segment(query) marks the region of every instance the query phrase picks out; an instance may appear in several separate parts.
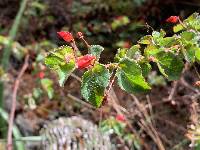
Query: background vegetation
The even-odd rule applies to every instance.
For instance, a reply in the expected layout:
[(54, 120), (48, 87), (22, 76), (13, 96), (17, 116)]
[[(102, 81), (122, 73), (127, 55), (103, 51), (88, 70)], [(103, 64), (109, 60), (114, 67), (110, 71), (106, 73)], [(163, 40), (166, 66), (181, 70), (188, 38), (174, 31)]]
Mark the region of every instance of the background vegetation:
[[(9, 121), (8, 115), (11, 109), (13, 89), (21, 69), (24, 64), (25, 58), (29, 55), (27, 68), (21, 79), (17, 95), (16, 109), (14, 119), (14, 138), (37, 136), (41, 128), (48, 122), (60, 117), (80, 116), (95, 123), (104, 131), (112, 131), (111, 142), (117, 145), (117, 149), (129, 149), (138, 150), (143, 149), (148, 150), (161, 149), (162, 145), (167, 149), (185, 150), (190, 149), (191, 139), (191, 135), (195, 134), (199, 135), (198, 126), (198, 121), (199, 111), (198, 104), (200, 95), (198, 86), (194, 86), (195, 82), (199, 80), (198, 72), (200, 72), (199, 64), (195, 63), (194, 65), (188, 67), (177, 82), (169, 82), (159, 74), (157, 66), (153, 66), (153, 71), (148, 75), (147, 80), (152, 86), (152, 90), (146, 94), (129, 95), (116, 86), (114, 86), (111, 92), (111, 98), (115, 100), (115, 103), (109, 103), (98, 109), (95, 109), (90, 105), (84, 101), (80, 94), (80, 78), (83, 72), (81, 71), (76, 71), (65, 84), (64, 88), (59, 87), (57, 80), (57, 76), (51, 71), (45, 67), (43, 60), (46, 53), (53, 49), (66, 43), (57, 37), (57, 32), (63, 30), (72, 32), (75, 36), (78, 31), (83, 32), (89, 44), (97, 44), (102, 45), (105, 49), (100, 58), (100, 62), (105, 63), (113, 62), (116, 53), (118, 48), (129, 48), (139, 40), (144, 35), (151, 34), (152, 30), (158, 31), (162, 28), (166, 31), (168, 36), (173, 35), (172, 24), (165, 22), (168, 17), (173, 15), (180, 16), (181, 19), (186, 18), (194, 12), (199, 12), (200, 4), (199, 0), (193, 0), (189, 1), (185, 0), (115, 0), (54, 0), (2, 0), (0, 3), (0, 47), (1, 65), (0, 70), (0, 110), (1, 118), (0, 139), (6, 139), (8, 128), (6, 121)], [(21, 142), (16, 142), (14, 149), (39, 149), (40, 143), (25, 138), (25, 144)], [(88, 53), (83, 42), (79, 42), (78, 46), (83, 54)], [(5, 140), (0, 141), (0, 149), (5, 147)], [(124, 121), (124, 116), (128, 120)], [(4, 51), (8, 51), (5, 55)]]

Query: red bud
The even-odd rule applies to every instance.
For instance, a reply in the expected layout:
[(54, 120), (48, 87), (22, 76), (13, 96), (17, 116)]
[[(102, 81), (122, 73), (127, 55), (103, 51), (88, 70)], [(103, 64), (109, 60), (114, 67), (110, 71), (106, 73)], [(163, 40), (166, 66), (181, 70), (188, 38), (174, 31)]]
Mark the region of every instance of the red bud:
[(179, 16), (170, 16), (167, 20), (166, 18), (166, 22), (173, 23), (177, 23), (179, 19)]
[(74, 40), (74, 39), (71, 33), (70, 32), (60, 31), (61, 32), (57, 32), (57, 33), (61, 38), (67, 42), (70, 42)]
[(77, 62), (78, 67), (79, 69), (83, 69), (89, 67), (91, 65), (93, 65), (96, 58), (97, 57), (88, 54), (83, 56), (78, 57)]

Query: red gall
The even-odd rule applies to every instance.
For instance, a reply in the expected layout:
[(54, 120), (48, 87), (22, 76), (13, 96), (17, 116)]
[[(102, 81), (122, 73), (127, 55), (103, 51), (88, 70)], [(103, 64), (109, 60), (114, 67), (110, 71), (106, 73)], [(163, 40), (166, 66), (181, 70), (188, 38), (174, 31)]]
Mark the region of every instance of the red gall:
[(171, 23), (177, 23), (179, 20), (179, 16), (170, 16), (167, 20), (166, 18), (166, 22)]
[(87, 55), (81, 56), (77, 58), (77, 63), (78, 69), (82, 69), (87, 68), (92, 65), (93, 65), (96, 59), (96, 57), (88, 54)]
[(70, 32), (60, 31), (61, 32), (57, 32), (57, 33), (61, 38), (67, 42), (70, 42), (74, 40), (74, 39), (71, 33)]

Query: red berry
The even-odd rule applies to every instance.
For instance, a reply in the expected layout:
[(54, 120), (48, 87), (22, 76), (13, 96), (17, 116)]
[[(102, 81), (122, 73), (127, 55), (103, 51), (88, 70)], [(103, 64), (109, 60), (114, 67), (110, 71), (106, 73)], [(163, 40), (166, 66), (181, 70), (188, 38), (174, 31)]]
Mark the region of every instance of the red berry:
[(116, 117), (116, 120), (121, 122), (125, 122), (126, 119), (125, 119), (124, 115), (120, 114), (119, 113)]
[(97, 57), (88, 54), (87, 55), (81, 56), (77, 58), (77, 63), (78, 69), (83, 69), (88, 67), (94, 64), (94, 62), (96, 58)]
[(45, 74), (44, 72), (39, 72), (38, 75), (39, 78), (42, 79), (44, 78)]
[(69, 32), (61, 31), (56, 33), (61, 37), (63, 37), (61, 38), (67, 42), (70, 42), (74, 40), (74, 39), (71, 33)]
[(179, 16), (170, 16), (167, 20), (166, 18), (166, 22), (173, 23), (177, 23), (179, 20)]

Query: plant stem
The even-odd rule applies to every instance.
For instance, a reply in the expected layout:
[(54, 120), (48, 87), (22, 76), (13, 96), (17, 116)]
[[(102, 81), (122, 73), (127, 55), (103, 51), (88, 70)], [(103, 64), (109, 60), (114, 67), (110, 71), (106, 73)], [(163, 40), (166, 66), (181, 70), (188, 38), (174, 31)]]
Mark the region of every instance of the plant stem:
[(24, 65), (23, 66), (14, 84), (14, 86), (12, 98), (12, 105), (10, 114), (9, 119), (9, 126), (8, 130), (7, 139), (8, 150), (12, 150), (12, 130), (14, 122), (15, 111), (16, 107), (16, 101), (17, 93), (19, 86), (21, 78), (26, 70), (28, 66), (29, 55), (27, 55), (25, 59)]
[[(39, 142), (43, 140), (43, 137), (41, 136), (30, 136), (26, 137), (22, 137), (14, 138), (13, 141), (24, 141), (24, 142), (28, 141), (35, 142)], [(7, 139), (0, 139), (0, 142), (7, 142)]]
[[(26, 7), (26, 5), (28, 1), (29, 0), (22, 0), (20, 4), (20, 8), (15, 19), (10, 31), (9, 32), (9, 42), (6, 46), (3, 52), (3, 56), (1, 62), (2, 67), (4, 71), (7, 71), (8, 69), (9, 60), (11, 52), (12, 46), (12, 44), (16, 36), (21, 20), (23, 13)], [(3, 108), (3, 97), (4, 85), (3, 81), (0, 81), (0, 108)], [(5, 122), (4, 121), (0, 119), (0, 125), (1, 127), (5, 126)], [(4, 131), (3, 134), (4, 136)]]
[[(12, 132), (13, 132), (13, 136), (17, 139), (20, 139), (21, 138), (21, 134), (16, 125), (13, 125)], [(7, 121), (8, 123), (9, 117), (9, 116), (6, 111), (4, 111), (1, 107), (0, 110), (0, 117), (4, 119), (3, 120)], [(23, 142), (19, 141), (17, 141), (16, 144), (17, 150), (25, 150)]]

